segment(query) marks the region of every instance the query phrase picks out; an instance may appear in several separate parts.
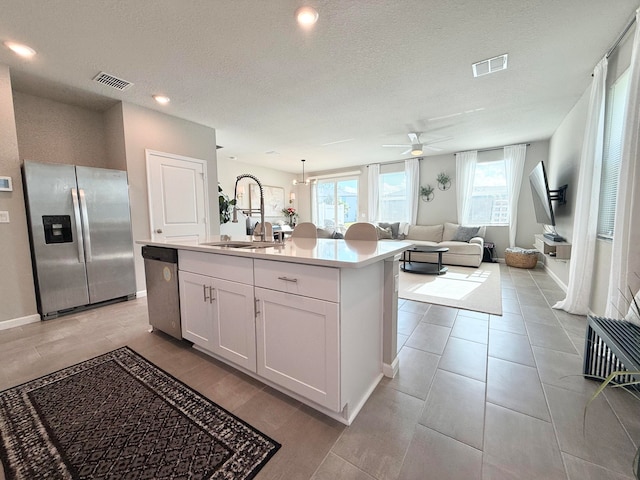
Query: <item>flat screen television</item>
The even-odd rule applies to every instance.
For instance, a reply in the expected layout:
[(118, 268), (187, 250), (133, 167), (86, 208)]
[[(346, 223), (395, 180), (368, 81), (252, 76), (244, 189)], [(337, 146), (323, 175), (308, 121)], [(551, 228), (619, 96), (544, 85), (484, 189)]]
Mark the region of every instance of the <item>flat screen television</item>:
[(537, 223), (546, 225), (555, 226), (555, 218), (551, 201), (551, 193), (549, 187), (544, 163), (541, 160), (531, 172), (529, 177), (533, 200), (535, 215)]
[(544, 236), (549, 239), (556, 241), (565, 241), (555, 230), (555, 218), (552, 204), (552, 200), (558, 200), (560, 204), (565, 202), (564, 197), (564, 193), (566, 190), (566, 185), (559, 190), (550, 191), (544, 164), (541, 160), (532, 171), (529, 176), (532, 194), (535, 215), (537, 223), (549, 226), (551, 231), (544, 232)]

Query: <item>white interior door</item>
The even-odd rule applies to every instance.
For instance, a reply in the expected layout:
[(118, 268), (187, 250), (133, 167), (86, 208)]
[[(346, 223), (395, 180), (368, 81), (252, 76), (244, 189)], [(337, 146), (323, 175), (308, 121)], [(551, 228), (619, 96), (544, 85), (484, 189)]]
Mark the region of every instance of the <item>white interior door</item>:
[(153, 240), (183, 240), (204, 241), (207, 234), (208, 204), (206, 182), (207, 175), (206, 166), (206, 161), (202, 160), (154, 151), (146, 150), (147, 179), (149, 200), (149, 211), (151, 235)]

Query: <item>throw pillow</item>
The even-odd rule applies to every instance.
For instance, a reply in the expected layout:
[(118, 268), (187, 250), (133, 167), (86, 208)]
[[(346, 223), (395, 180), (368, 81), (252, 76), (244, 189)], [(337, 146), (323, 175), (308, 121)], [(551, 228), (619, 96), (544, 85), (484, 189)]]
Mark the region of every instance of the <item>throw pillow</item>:
[(399, 230), (400, 222), (390, 223), (380, 222), (379, 221), (378, 226), (382, 228), (390, 228), (391, 230), (392, 237), (393, 239), (397, 239), (399, 232)]
[(452, 239), (452, 241), (460, 241), (468, 243), (471, 239), (477, 235), (479, 227), (469, 227), (459, 226), (456, 233)]
[(335, 231), (332, 236), (331, 238), (336, 239), (344, 239), (344, 235), (342, 233)]
[(335, 232), (332, 230), (317, 228), (317, 238), (332, 238), (332, 237)]
[(390, 227), (386, 228), (382, 228), (379, 224), (376, 228), (378, 239), (391, 239), (393, 238), (391, 229)]

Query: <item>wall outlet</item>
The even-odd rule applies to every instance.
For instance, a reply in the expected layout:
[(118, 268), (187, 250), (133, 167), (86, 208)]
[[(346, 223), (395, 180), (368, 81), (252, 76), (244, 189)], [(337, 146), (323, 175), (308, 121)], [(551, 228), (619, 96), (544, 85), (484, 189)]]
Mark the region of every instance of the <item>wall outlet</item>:
[(0, 211), (0, 223), (10, 223), (9, 212), (7, 211)]

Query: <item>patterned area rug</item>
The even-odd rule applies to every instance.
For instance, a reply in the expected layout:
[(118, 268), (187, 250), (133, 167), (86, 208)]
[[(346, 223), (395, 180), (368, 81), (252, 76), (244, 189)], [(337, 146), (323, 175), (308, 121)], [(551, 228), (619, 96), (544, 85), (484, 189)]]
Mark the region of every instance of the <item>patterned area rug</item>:
[(194, 391), (128, 348), (124, 347), (114, 351), (50, 374), (0, 393), (0, 455), (7, 479), (100, 479), (104, 478), (149, 479), (252, 479), (281, 446), (279, 444)]
[(481, 312), (497, 315), (502, 315), (502, 304), (500, 270), (499, 263), (482, 263), (479, 268), (454, 266), (448, 266), (448, 271), (442, 275), (426, 275), (400, 271), (399, 298)]

